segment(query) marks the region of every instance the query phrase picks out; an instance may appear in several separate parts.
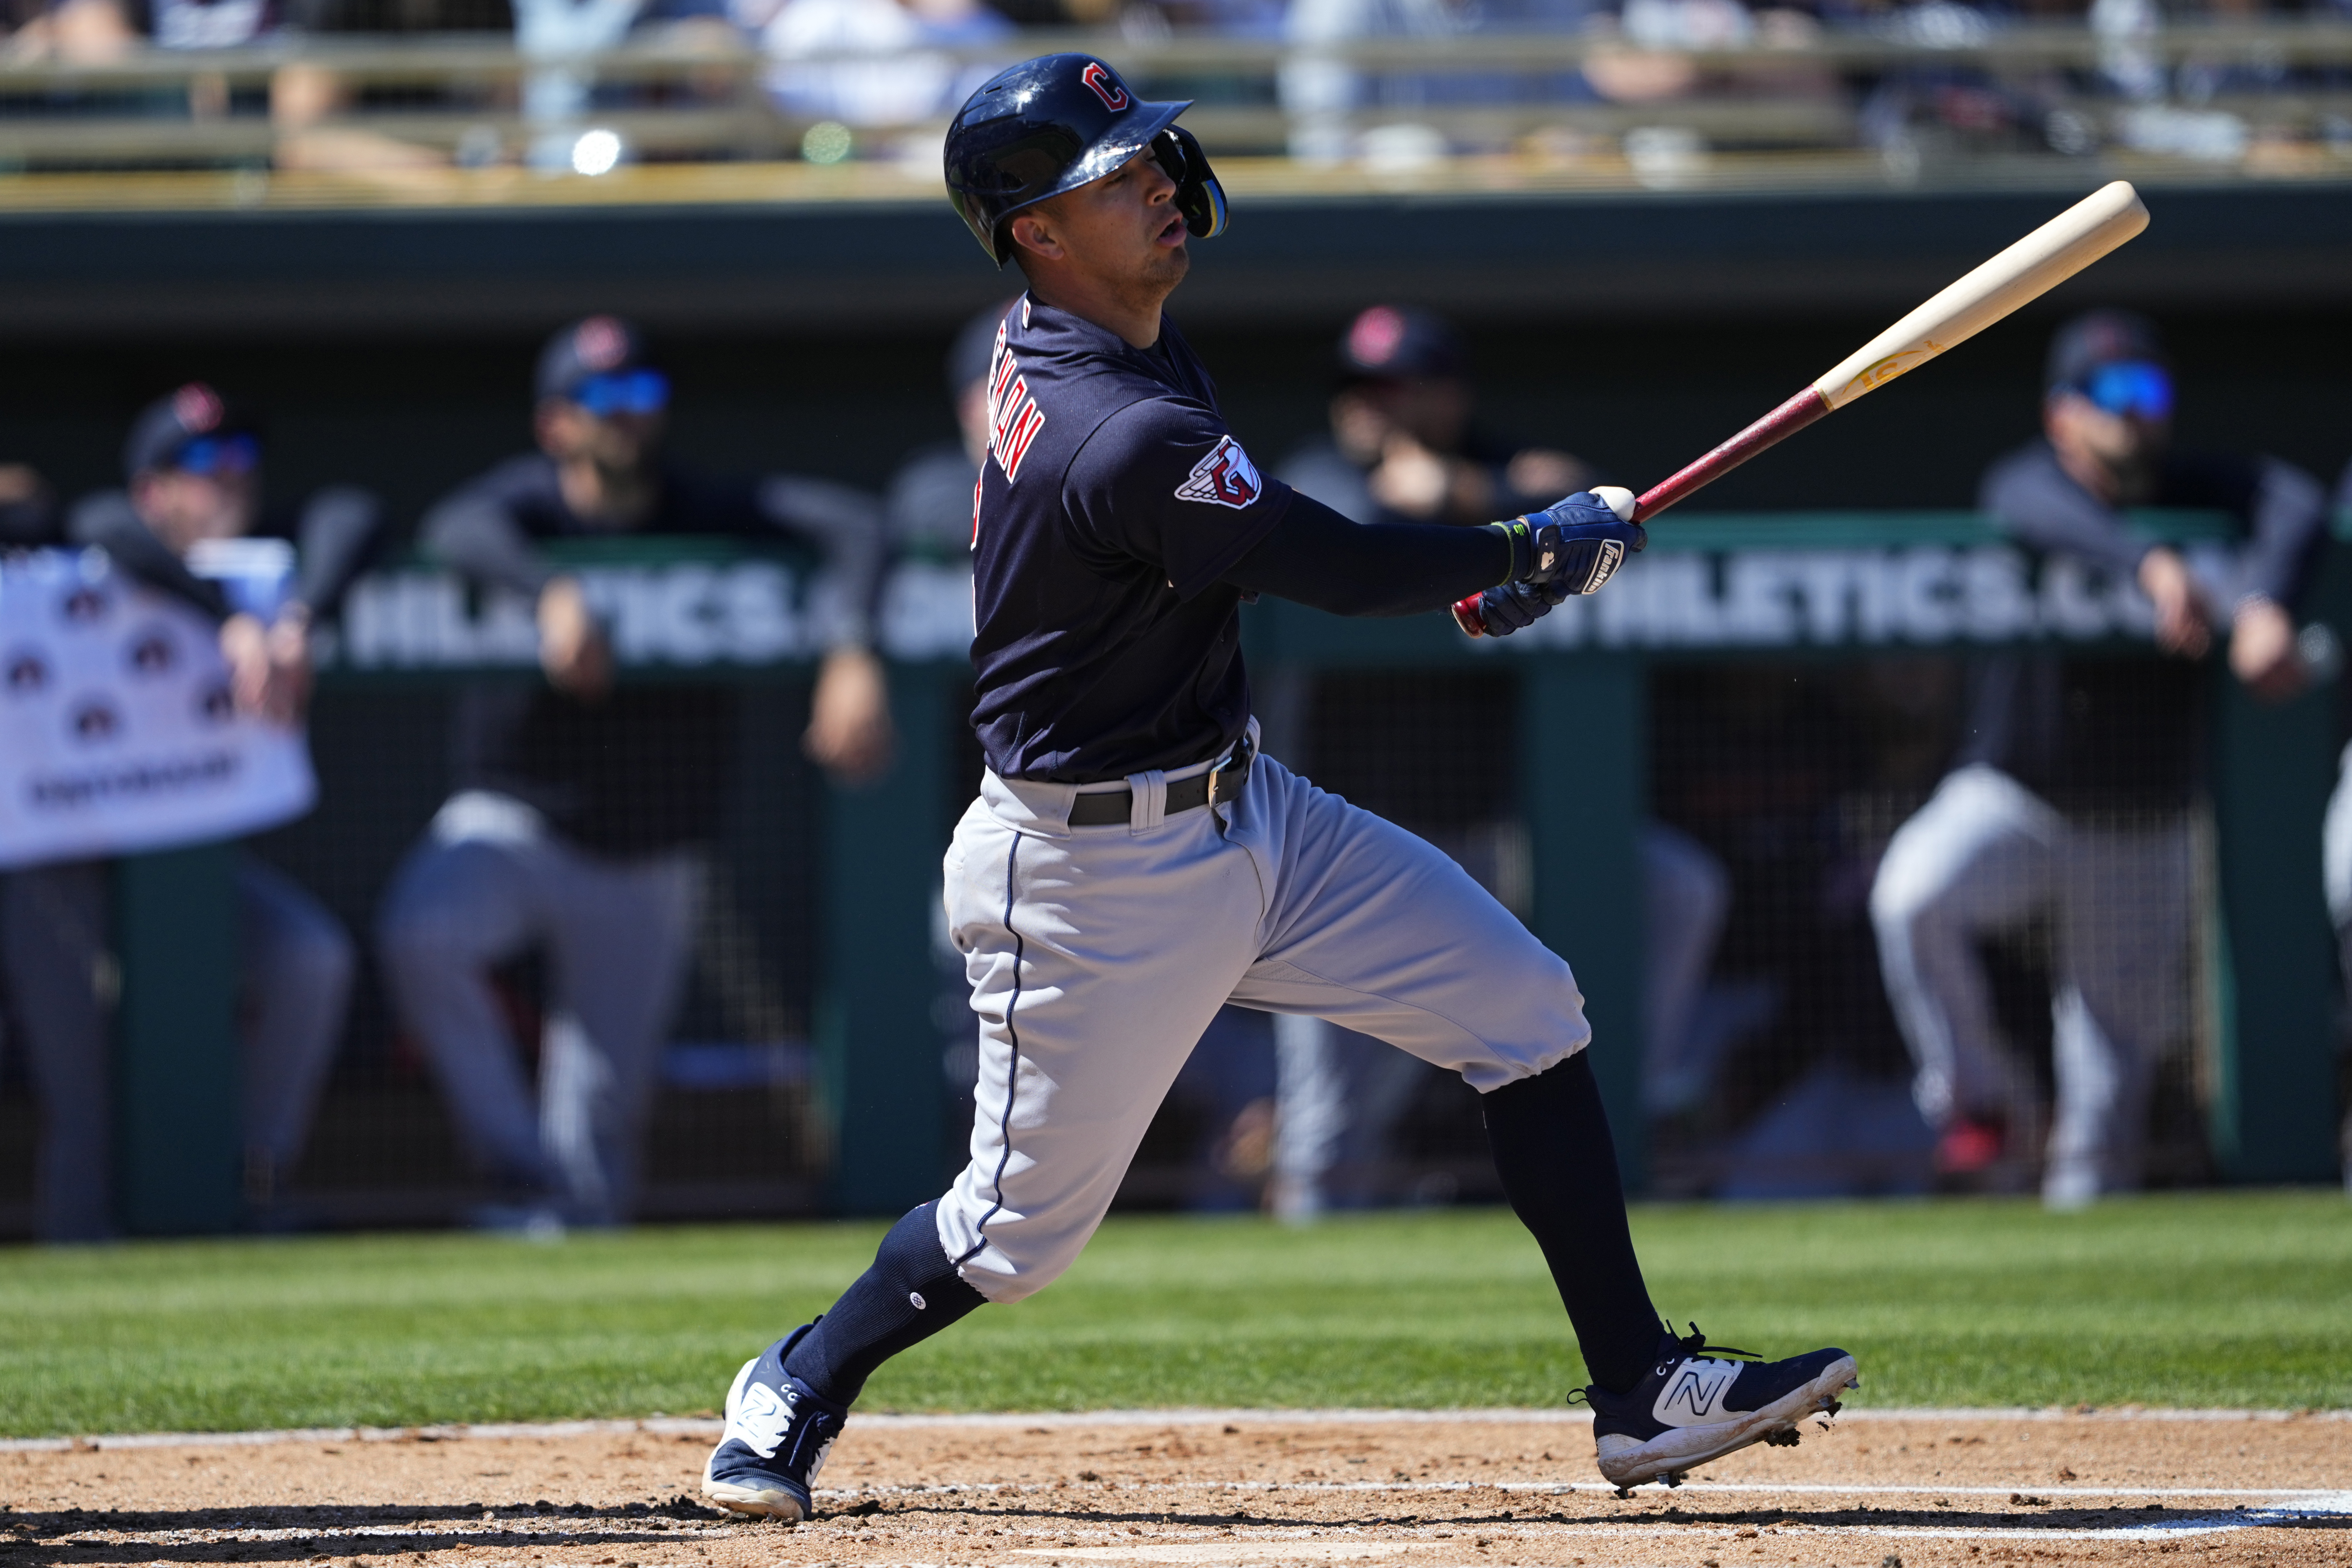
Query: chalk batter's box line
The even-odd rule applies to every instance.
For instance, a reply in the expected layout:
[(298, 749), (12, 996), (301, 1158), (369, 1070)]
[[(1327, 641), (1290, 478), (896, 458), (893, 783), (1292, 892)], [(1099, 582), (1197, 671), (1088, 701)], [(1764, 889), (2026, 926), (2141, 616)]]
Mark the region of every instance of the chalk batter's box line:
[[(1494, 1407), (1449, 1410), (1405, 1409), (1181, 1409), (1030, 1413), (861, 1413), (855, 1417), (860, 1430), (1045, 1427), (1048, 1431), (1101, 1426), (1193, 1426), (1538, 1425), (1588, 1426), (1593, 1417), (1582, 1409)], [(719, 1418), (655, 1416), (641, 1419), (255, 1430), (222, 1433), (181, 1432), (0, 1439), (0, 1453), (163, 1447), (259, 1446), (284, 1443), (488, 1440), (639, 1435), (719, 1437), (725, 1426)], [(1849, 1407), (1837, 1418), (1840, 1424), (1878, 1421), (1949, 1421), (2286, 1422), (2302, 1420), (2352, 1423), (2352, 1410), (2176, 1409), (2132, 1407)]]

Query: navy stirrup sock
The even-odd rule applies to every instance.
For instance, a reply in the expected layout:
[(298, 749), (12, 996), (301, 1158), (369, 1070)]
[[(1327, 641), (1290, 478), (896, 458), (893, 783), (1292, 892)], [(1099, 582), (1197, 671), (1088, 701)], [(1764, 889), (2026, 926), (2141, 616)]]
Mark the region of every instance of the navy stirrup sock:
[(1545, 1254), (1594, 1384), (1614, 1394), (1632, 1388), (1645, 1374), (1663, 1332), (1632, 1245), (1613, 1142), (1596, 1081), (1584, 1051), (1542, 1073), (1483, 1095), (1482, 1112), (1492, 1153), (1507, 1198)]
[(926, 1204), (902, 1217), (883, 1238), (873, 1264), (789, 1352), (784, 1369), (823, 1396), (845, 1407), (856, 1399), (866, 1380), (885, 1361), (953, 1323), (986, 1300), (958, 1275), (940, 1246), (932, 1205)]

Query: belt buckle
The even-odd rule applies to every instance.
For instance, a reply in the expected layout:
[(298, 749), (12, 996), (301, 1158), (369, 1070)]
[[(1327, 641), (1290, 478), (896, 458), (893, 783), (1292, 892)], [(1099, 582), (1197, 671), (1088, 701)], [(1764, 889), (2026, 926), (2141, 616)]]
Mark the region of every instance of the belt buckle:
[(1248, 735), (1245, 731), (1238, 742), (1228, 761), (1220, 766), (1213, 767), (1208, 776), (1205, 805), (1213, 808), (1220, 799), (1220, 781), (1229, 772), (1236, 774), (1236, 788), (1247, 780), (1255, 750)]

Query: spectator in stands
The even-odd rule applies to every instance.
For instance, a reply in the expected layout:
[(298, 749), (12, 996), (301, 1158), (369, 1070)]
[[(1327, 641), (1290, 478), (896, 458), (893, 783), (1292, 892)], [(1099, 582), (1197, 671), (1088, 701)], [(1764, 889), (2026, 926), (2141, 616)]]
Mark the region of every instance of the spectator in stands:
[(368, 129), (334, 123), (335, 118), (352, 107), (356, 94), (345, 73), (313, 62), (296, 60), (277, 68), (270, 79), (269, 114), (274, 138), (272, 162), (277, 168), (373, 174), (411, 184), (431, 176), (417, 173), (446, 168), (451, 160), (440, 150)]
[[(1591, 466), (1562, 450), (1501, 441), (1475, 426), (1466, 347), (1451, 324), (1431, 311), (1379, 304), (1358, 314), (1337, 344), (1338, 387), (1329, 404), (1330, 437), (1309, 443), (1281, 465), (1280, 478), (1359, 522), (1402, 521), (1475, 525), (1517, 514), (1599, 480)], [(1318, 1019), (1276, 1019), (1279, 1110), (1273, 1206), (1286, 1217), (1307, 1218), (1334, 1198), (1361, 1200), (1391, 1127), (1430, 1077), (1426, 1065)], [(1720, 862), (1694, 838), (1660, 824), (1649, 825), (1642, 845), (1647, 910), (1645, 1102), (1656, 1113), (1686, 1110), (1706, 1093), (1708, 1064), (1686, 1049), (1693, 1008), (1729, 909), (1729, 880)], [(1267, 686), (1268, 747), (1286, 745), (1307, 727), (1311, 690), (1289, 689), (1277, 671)]]
[[(642, 1136), (667, 1029), (694, 943), (700, 844), (713, 837), (732, 769), (740, 705), (728, 687), (616, 683), (611, 640), (582, 580), (551, 561), (541, 546), (590, 538), (716, 536), (814, 543), (828, 556), (840, 609), (829, 616), (804, 750), (839, 778), (870, 777), (887, 764), (892, 740), (882, 667), (868, 645), (884, 550), (876, 502), (845, 486), (779, 477), (740, 485), (705, 479), (661, 456), (670, 385), (629, 323), (599, 315), (562, 330), (545, 346), (536, 375), (538, 452), (509, 460), (438, 502), (423, 523), (424, 542), (478, 586), (522, 595), (535, 605), (544, 680), (485, 687), (466, 694), (457, 719), (457, 788), (394, 879), (378, 929), (384, 975), (397, 1010), (422, 1046), (467, 1148), (499, 1189), (483, 1224), (527, 1228), (622, 1223), (633, 1212)], [(492, 967), (536, 951), (547, 958), (551, 994), (535, 1097), (490, 983)]]
[(204, 49), (233, 48), (254, 42), (277, 27), (276, 7), (268, 0), (149, 0), (154, 44), (163, 48)]
[(25, 60), (54, 59), (68, 65), (97, 65), (119, 59), (142, 46), (142, 35), (123, 0), (58, 0), (20, 26), (8, 42), (10, 52)]
[[(1512, 102), (1590, 101), (1592, 92), (1576, 71), (1538, 72), (1365, 70), (1343, 59), (1333, 47), (1372, 38), (1438, 38), (1469, 33), (1571, 32), (1581, 28), (1593, 6), (1586, 0), (1504, 0), (1501, 4), (1472, 5), (1454, 0), (1290, 0), (1283, 37), (1295, 47), (1277, 75), (1278, 100), (1289, 122), (1289, 149), (1294, 157), (1320, 163), (1360, 156), (1394, 163), (1433, 162), (1462, 139), (1436, 124), (1406, 120), (1405, 111), (1427, 108), (1434, 121), (1447, 107), (1486, 107)], [(1376, 117), (1384, 123), (1368, 127), (1361, 122)]]
[[(239, 709), (297, 723), (308, 704), (312, 627), (333, 616), (382, 531), (375, 498), (345, 487), (321, 490), (290, 511), (263, 506), (260, 440), (253, 426), (207, 385), (192, 383), (143, 410), (125, 447), (126, 489), (87, 497), (73, 509), (66, 531), (71, 544), (101, 548), (125, 574), (190, 603), (220, 621), (220, 645)], [(37, 1201), (38, 1233), (55, 1242), (100, 1239), (112, 1230), (109, 1002), (100, 977), (109, 926), (110, 866), (73, 861), (19, 870), (0, 878), (0, 952), (44, 1121)], [(235, 872), (242, 960), (243, 1111), (248, 1198), (263, 1224), (301, 1149), (340, 1036), (354, 966), (353, 943), (335, 917), (289, 878), (246, 854)], [(269, 622), (233, 609), (219, 585), (189, 570), (209, 542), (258, 535), (289, 539), (296, 547), (293, 590)]]
[[(766, 79), (777, 104), (792, 115), (835, 122), (853, 130), (917, 127), (945, 117), (1009, 61), (960, 63), (929, 46), (985, 46), (1011, 37), (1013, 25), (979, 0), (786, 0), (757, 26), (762, 49), (776, 61)], [(799, 64), (811, 55), (866, 51), (887, 58)], [(835, 161), (848, 150), (845, 142), (839, 152), (809, 148), (820, 161)]]
[[(2057, 1100), (2042, 1177), (2045, 1203), (2064, 1209), (2139, 1184), (2152, 1084), (2161, 1053), (2186, 1028), (2191, 860), (2188, 812), (2196, 779), (2201, 658), (2218, 634), (2226, 637), (2231, 671), (2260, 698), (2283, 700), (2307, 679), (2289, 608), (2305, 586), (2324, 534), (2325, 491), (2309, 475), (2271, 458), (2193, 458), (2172, 453), (2173, 381), (2155, 326), (2127, 312), (2095, 311), (2067, 323), (2052, 344), (2042, 410), (2044, 437), (1997, 462), (1986, 474), (1980, 504), (2002, 530), (2040, 554), (2044, 571), (2104, 572), (2137, 584), (2151, 603), (2163, 662), (2035, 654), (1986, 658), (1974, 669), (1969, 736), (1954, 770), (1892, 840), (1876, 875), (1870, 905), (1889, 996), (1916, 1064), (1915, 1100), (1940, 1137), (1937, 1162), (1946, 1173), (1999, 1175), (2031, 1158), (2032, 1077), (2003, 1042), (1978, 944), (2045, 921), (2053, 933), (2052, 1018)], [(2238, 539), (2231, 552), (2199, 563), (2134, 531), (2124, 511), (2137, 506), (2210, 508), (2232, 518)]]

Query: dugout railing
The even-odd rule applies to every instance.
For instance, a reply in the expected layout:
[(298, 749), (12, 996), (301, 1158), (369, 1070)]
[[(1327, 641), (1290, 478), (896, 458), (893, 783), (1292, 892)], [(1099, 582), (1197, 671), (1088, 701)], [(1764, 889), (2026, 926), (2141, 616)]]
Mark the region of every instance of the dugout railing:
[[(1874, 1051), (1881, 1078), (1898, 1070), (1873, 996), (1876, 974), (1853, 949), (1853, 877), (1941, 765), (1911, 731), (1896, 765), (1855, 750), (1869, 726), (1830, 687), (1895, 672), (1951, 718), (1950, 666), (1975, 654), (2037, 647), (2153, 662), (2136, 594), (2090, 574), (2033, 565), (1972, 513), (1675, 517), (1610, 589), (1507, 641), (1472, 644), (1441, 616), (1351, 622), (1271, 601), (1245, 610), (1245, 641), (1270, 743), (1327, 784), (1430, 833), (1575, 962), (1602, 1049), (1595, 1056), (1633, 1185), (1669, 1194), (1721, 1191), (1720, 1137), (1786, 1096), (1807, 1060)], [(887, 777), (858, 790), (826, 786), (795, 754), (818, 612), (798, 562), (724, 549), (611, 542), (575, 558), (611, 623), (625, 680), (740, 682), (747, 695), (738, 789), (712, 868), (697, 985), (671, 1048), (646, 1215), (898, 1212), (933, 1194), (959, 1142), (958, 1060), (968, 1074), (971, 1026), (936, 926), (939, 857), (979, 763), (964, 726), (969, 579), (954, 559), (901, 563), (882, 618), (899, 752)], [(2204, 671), (2205, 714), (2178, 738), (2207, 748), (2197, 835), (2206, 869), (2177, 1068), (2176, 1149), (2162, 1180), (2321, 1181), (2336, 1172), (2336, 979), (2319, 880), (2319, 826), (2340, 738), (2333, 686), (2273, 709), (2247, 699), (2215, 658)], [(441, 798), (448, 695), (464, 679), (537, 679), (530, 616), (417, 559), (362, 582), (322, 672), (313, 725), (323, 805), (262, 847), (335, 905), (362, 938), (383, 879)], [(239, 1215), (228, 850), (206, 846), (118, 863), (122, 1219), (136, 1233), (222, 1230)], [(1740, 871), (1749, 925), (1723, 962), (1780, 987), (1784, 1016), (1698, 1121), (1653, 1118), (1642, 1102), (1643, 821), (1690, 812), (1700, 785), (1716, 814), (1769, 839), (1826, 826), (1837, 863), (1767, 857)], [(328, 1224), (436, 1223), (460, 1211), (467, 1193), (444, 1117), (373, 989), (365, 986), (296, 1197)], [(2352, 576), (2335, 558), (2305, 618), (2343, 623)], [(2151, 513), (2144, 525), (2194, 550), (2216, 520)], [(1844, 933), (1828, 946), (1780, 940), (1837, 901)], [(27, 1169), (30, 1121), (19, 1107), (5, 1119), (9, 1164)], [(531, 975), (508, 976), (519, 1022), (531, 1016)], [(1476, 1148), (1459, 1140), (1431, 1168), (1475, 1168)]]

